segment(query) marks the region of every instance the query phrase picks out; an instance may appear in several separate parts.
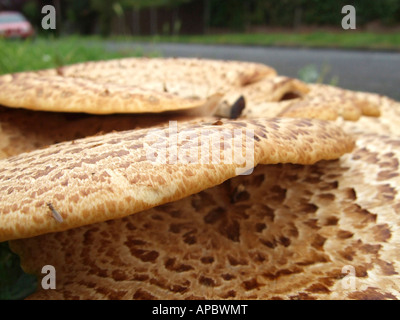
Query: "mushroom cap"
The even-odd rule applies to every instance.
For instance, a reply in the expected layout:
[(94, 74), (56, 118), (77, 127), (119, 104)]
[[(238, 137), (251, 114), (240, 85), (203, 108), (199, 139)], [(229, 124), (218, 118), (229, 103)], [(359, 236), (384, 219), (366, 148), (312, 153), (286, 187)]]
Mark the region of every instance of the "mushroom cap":
[[(209, 99), (207, 104), (197, 108), (157, 114), (130, 114), (96, 115), (74, 114), (54, 112), (39, 112), (30, 110), (0, 107), (0, 125), (1, 129), (0, 152), (0, 158), (4, 158), (33, 150), (64, 141), (68, 141), (98, 134), (102, 134), (114, 131), (121, 131), (167, 124), (169, 120), (190, 121), (212, 114), (220, 97), (216, 96)], [(340, 115), (349, 120), (357, 120), (360, 114), (378, 116), (380, 107), (384, 108), (387, 98), (379, 97), (371, 98), (375, 95), (368, 95), (323, 85), (311, 85), (299, 84), (300, 88), (308, 88), (312, 90), (301, 98), (272, 102), (261, 102), (270, 90), (274, 91), (273, 95), (280, 96), (284, 92), (294, 92), (292, 88), (296, 87), (299, 80), (282, 77), (268, 77), (225, 95), (222, 104), (220, 104), (218, 113), (231, 118), (231, 99), (236, 98), (239, 93), (243, 93), (240, 103), (240, 108), (235, 117), (240, 115), (244, 106), (244, 112), (240, 118), (277, 117), (316, 118), (326, 120), (336, 120)], [(386, 126), (400, 127), (395, 125), (396, 117), (392, 120), (374, 120), (378, 125), (387, 122)]]
[(206, 99), (194, 98), (183, 98), (169, 93), (146, 89), (139, 86), (105, 83), (81, 78), (67, 77), (59, 75), (46, 75), (17, 73), (19, 74), (5, 75), (0, 77), (0, 90), (5, 93), (0, 96), (0, 104), (9, 107), (17, 108), (21, 107), (38, 111), (81, 112), (96, 114), (161, 112), (175, 110), (188, 109), (198, 107), (206, 103)]
[(400, 104), (392, 99), (376, 94), (361, 92), (357, 92), (358, 99), (365, 101), (366, 105), (379, 105), (381, 115), (377, 118), (371, 117), (362, 117), (356, 122), (337, 121), (338, 125), (343, 126), (346, 130), (351, 131), (355, 137), (368, 133), (378, 133), (382, 135), (395, 136), (400, 136)]
[(129, 113), (155, 113), (196, 108), (206, 104), (208, 99), (230, 88), (247, 84), (258, 80), (265, 76), (276, 75), (275, 70), (262, 64), (230, 61), (219, 61), (195, 59), (168, 59), (129, 58), (106, 61), (90, 62), (34, 72), (24, 72), (0, 76), (0, 104), (9, 107), (46, 111), (69, 112), (82, 112), (94, 114)]
[[(265, 77), (254, 83), (241, 87), (236, 87), (231, 89), (224, 95), (219, 104), (217, 114), (226, 117), (229, 113), (231, 107), (239, 97), (243, 96), (246, 102), (246, 108), (243, 114), (247, 114), (251, 109), (255, 115), (252, 117), (266, 117), (266, 115), (258, 115), (257, 111), (259, 111), (257, 107), (261, 104), (268, 102), (277, 102), (282, 100), (289, 95), (299, 97), (306, 95), (309, 91), (308, 85), (297, 79), (280, 76), (268, 76), (270, 77)], [(268, 117), (275, 117), (279, 114), (279, 109), (275, 108), (268, 114)]]
[(288, 164), (259, 165), (251, 175), (236, 177), (214, 187), (175, 202), (156, 207), (124, 218), (86, 226), (63, 232), (10, 242), (11, 248), (20, 255), (23, 269), (40, 277), (43, 264), (53, 265), (57, 271), (57, 290), (39, 290), (29, 299), (399, 299), (400, 285), (399, 215), (400, 201), (398, 190), (400, 179), (396, 165), (400, 156), (400, 139), (372, 133), (360, 137), (353, 153), (345, 155), (338, 160), (322, 161), (310, 166)]
[(90, 136), (109, 133), (115, 131), (122, 131), (157, 126), (168, 125), (169, 120), (173, 120), (181, 122), (193, 121), (195, 120), (200, 121), (201, 117), (183, 112), (172, 112), (157, 114), (134, 114), (96, 115), (76, 114), (53, 112), (41, 112), (23, 109), (17, 109), (4, 107), (0, 107), (0, 159), (43, 148), (50, 145), (66, 141), (72, 141)]
[[(336, 159), (354, 148), (353, 138), (346, 134), (336, 125), (330, 122), (304, 119), (275, 118), (254, 120), (223, 120), (207, 122), (189, 122), (177, 124), (176, 132), (169, 127), (124, 131), (61, 143), (42, 149), (0, 160), (0, 200), (3, 204), (0, 209), (0, 241), (34, 236), (50, 232), (61, 231), (80, 226), (121, 217), (188, 196), (219, 184), (259, 164), (293, 163), (300, 164), (312, 164), (320, 160)], [(63, 224), (53, 219), (48, 202), (62, 216)], [(244, 162), (239, 159), (240, 155), (247, 158)]]
[[(308, 84), (308, 92), (302, 91), (296, 87), (303, 88), (296, 79), (290, 80), (277, 82), (277, 86), (281, 88), (281, 92), (286, 94), (292, 92), (301, 93), (299, 97), (287, 100), (273, 100), (261, 99), (248, 101), (246, 108), (242, 115), (245, 118), (270, 117), (294, 117), (315, 118), (325, 120), (336, 120), (339, 116), (346, 120), (354, 121), (359, 120), (362, 115), (376, 117), (380, 116), (380, 109), (379, 100), (368, 98), (367, 95), (357, 92), (320, 84)], [(272, 80), (267, 78), (258, 84), (266, 83)], [(279, 90), (274, 91), (276, 94)]]
[(211, 87), (218, 90), (223, 90), (230, 87), (242, 87), (260, 80), (266, 77), (273, 77), (277, 74), (275, 70), (269, 66), (260, 63), (236, 61), (232, 60), (217, 60), (194, 58), (127, 58), (112, 60), (80, 63), (62, 67), (56, 70), (58, 74), (61, 74), (67, 77), (76, 77), (103, 82), (109, 82), (131, 84), (135, 85), (140, 83), (145, 88), (160, 91), (165, 91), (184, 96), (209, 95)]

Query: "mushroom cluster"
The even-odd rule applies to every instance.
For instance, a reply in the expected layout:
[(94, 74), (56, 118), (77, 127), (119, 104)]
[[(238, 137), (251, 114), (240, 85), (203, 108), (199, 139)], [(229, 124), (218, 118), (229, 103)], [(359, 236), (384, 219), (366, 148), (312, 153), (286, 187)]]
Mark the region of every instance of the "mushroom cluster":
[(269, 66), (247, 62), (192, 59), (131, 58), (84, 63), (53, 69), (0, 76), (0, 241), (8, 241), (12, 250), (20, 256), (23, 269), (41, 279), (43, 265), (52, 265), (57, 271), (56, 290), (48, 290), (39, 284), (38, 290), (29, 299), (394, 299), (400, 298), (399, 213), (400, 104), (385, 97), (322, 85), (308, 85), (296, 79), (280, 76)]

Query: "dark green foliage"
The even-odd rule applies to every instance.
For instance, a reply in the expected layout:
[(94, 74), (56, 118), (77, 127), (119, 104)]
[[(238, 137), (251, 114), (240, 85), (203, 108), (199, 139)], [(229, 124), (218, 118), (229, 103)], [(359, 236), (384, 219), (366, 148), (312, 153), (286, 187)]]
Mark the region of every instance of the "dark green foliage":
[(323, 1), (319, 0), (250, 0), (246, 1), (234, 0), (210, 0), (210, 27), (223, 27), (232, 28), (247, 25), (262, 25), (288, 27), (294, 26), (296, 22), (305, 25), (320, 25), (340, 27), (343, 16), (341, 12), (342, 7), (346, 5), (352, 5), (356, 8), (357, 20), (357, 24), (362, 26), (369, 22), (379, 21), (384, 25), (391, 25), (396, 23), (400, 23), (400, 0), (327, 0)]
[[(47, 35), (56, 33), (67, 34), (77, 32), (81, 34), (89, 34), (100, 33), (105, 36), (111, 34), (111, 21), (117, 17), (128, 30), (133, 22), (128, 22), (127, 16), (131, 17), (133, 11), (146, 10), (150, 8), (166, 8), (179, 7), (178, 11), (186, 9), (181, 6), (189, 2), (196, 2), (202, 4), (207, 11), (206, 27), (225, 29), (235, 31), (242, 31), (251, 26), (283, 27), (288, 28), (303, 26), (326, 26), (340, 28), (343, 15), (340, 10), (346, 5), (352, 5), (356, 8), (357, 28), (362, 27), (372, 22), (378, 22), (384, 26), (392, 26), (400, 23), (400, 0), (282, 0), (278, 1), (274, 0), (111, 0), (107, 1), (101, 0), (84, 0), (80, 1), (70, 0), (61, 1), (60, 30), (43, 32), (40, 27), (42, 15), (40, 8), (45, 2), (44, 0), (26, 1), (23, 9), (24, 13), (36, 28), (38, 32)], [(203, 14), (201, 11), (195, 14)]]
[(19, 265), (19, 260), (18, 256), (11, 252), (6, 241), (0, 244), (0, 300), (11, 300), (22, 299), (35, 291), (37, 286), (37, 282), (36, 277), (24, 273)]

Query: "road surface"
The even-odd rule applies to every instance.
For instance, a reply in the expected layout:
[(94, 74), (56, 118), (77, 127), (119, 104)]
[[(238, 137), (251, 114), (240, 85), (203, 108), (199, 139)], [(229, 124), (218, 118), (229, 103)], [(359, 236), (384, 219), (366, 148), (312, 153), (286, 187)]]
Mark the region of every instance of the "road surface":
[(375, 92), (400, 100), (400, 53), (392, 52), (360, 51), (317, 49), (260, 47), (221, 45), (178, 44), (160, 43), (155, 44), (147, 43), (132, 43), (108, 42), (107, 47), (111, 50), (119, 50), (141, 48), (145, 53), (158, 52), (165, 57), (196, 57), (220, 59), (229, 59), (247, 61), (260, 62), (274, 67), (280, 74), (292, 77), (303, 78), (304, 74), (311, 76), (316, 72), (328, 71), (322, 77), (324, 83), (335, 83), (340, 87), (355, 90)]

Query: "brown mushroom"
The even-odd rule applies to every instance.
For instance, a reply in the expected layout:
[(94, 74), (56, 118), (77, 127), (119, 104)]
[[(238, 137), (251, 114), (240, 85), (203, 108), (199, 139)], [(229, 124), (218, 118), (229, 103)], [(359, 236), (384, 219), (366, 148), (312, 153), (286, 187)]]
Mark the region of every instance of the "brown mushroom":
[[(42, 149), (0, 160), (0, 201), (5, 204), (0, 207), (0, 241), (33, 236), (49, 232), (60, 231), (84, 225), (121, 217), (188, 196), (219, 184), (260, 164), (290, 163), (312, 164), (320, 160), (335, 159), (354, 148), (354, 140), (333, 123), (317, 120), (277, 118), (253, 120), (223, 120), (221, 125), (214, 126), (215, 121), (181, 123), (175, 128), (165, 127), (118, 132), (61, 143)], [(47, 205), (50, 201), (65, 221), (61, 224), (51, 218)]]
[(76, 229), (11, 242), (12, 249), (21, 256), (23, 269), (40, 277), (42, 264), (52, 264), (57, 270), (57, 290), (39, 290), (28, 299), (399, 299), (400, 285), (399, 215), (400, 201), (398, 190), (400, 179), (396, 165), (400, 157), (399, 138), (370, 133), (360, 137), (354, 153), (345, 155), (338, 160), (322, 161), (310, 166), (288, 164), (259, 165), (251, 175), (236, 177), (219, 185), (174, 202), (153, 208), (124, 218), (81, 227)]

